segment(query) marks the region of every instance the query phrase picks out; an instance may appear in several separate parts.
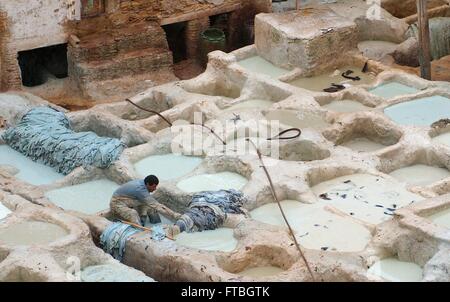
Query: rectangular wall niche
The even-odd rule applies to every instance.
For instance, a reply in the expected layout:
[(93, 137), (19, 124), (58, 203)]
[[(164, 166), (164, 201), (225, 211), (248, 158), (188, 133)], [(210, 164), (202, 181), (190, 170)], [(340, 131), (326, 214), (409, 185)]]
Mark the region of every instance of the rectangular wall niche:
[(30, 87), (41, 85), (47, 82), (50, 77), (55, 77), (59, 79), (64, 78), (68, 76), (67, 48), (67, 44), (62, 44), (18, 52), (18, 58), (23, 86)]

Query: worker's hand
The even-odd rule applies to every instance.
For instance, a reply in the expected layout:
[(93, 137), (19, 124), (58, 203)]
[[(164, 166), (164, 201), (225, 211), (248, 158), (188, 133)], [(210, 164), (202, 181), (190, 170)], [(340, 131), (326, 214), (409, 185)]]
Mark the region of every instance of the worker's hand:
[(182, 214), (176, 213), (175, 215), (175, 219), (178, 220), (182, 217)]
[(172, 225), (170, 226), (169, 226), (165, 229), (166, 235), (169, 238), (175, 239), (175, 238), (179, 233), (180, 235), (180, 228), (176, 225)]

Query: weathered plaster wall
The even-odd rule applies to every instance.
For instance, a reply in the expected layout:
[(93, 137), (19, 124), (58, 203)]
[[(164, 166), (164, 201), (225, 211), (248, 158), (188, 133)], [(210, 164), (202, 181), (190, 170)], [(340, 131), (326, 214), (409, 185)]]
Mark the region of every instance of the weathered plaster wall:
[(21, 86), (20, 69), (17, 61), (17, 53), (20, 51), (64, 43), (67, 41), (67, 35), (65, 29), (65, 22), (67, 15), (66, 1), (52, 0), (41, 0), (37, 1), (21, 0), (0, 1), (0, 12), (0, 27), (4, 28), (0, 34), (0, 58), (1, 64), (0, 91), (4, 91), (10, 89), (19, 89)]

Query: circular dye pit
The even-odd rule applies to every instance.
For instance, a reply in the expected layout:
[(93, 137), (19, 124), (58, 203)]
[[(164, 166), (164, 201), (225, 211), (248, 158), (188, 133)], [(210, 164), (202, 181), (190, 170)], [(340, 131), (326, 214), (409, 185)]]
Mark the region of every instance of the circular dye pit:
[[(352, 252), (363, 250), (371, 239), (371, 235), (368, 229), (361, 225), (350, 220), (334, 214), (324, 209), (324, 205), (319, 203), (310, 205), (291, 200), (287, 200), (280, 202), (283, 210), (301, 245), (310, 249), (329, 251)], [(269, 203), (251, 211), (251, 217), (256, 220), (269, 224), (287, 227), (279, 209), (277, 203)]]
[(372, 152), (380, 150), (384, 148), (386, 148), (386, 146), (382, 144), (374, 142), (366, 138), (362, 137), (360, 138), (355, 138), (340, 145), (343, 146), (358, 152)]
[(141, 160), (134, 164), (136, 171), (141, 177), (145, 177), (152, 174), (157, 176), (161, 180), (169, 180), (178, 178), (183, 176), (191, 172), (200, 165), (203, 159), (199, 157), (194, 157), (181, 155), (171, 154), (166, 154), (164, 155), (155, 155), (147, 157)]
[(270, 62), (266, 60), (259, 56), (255, 56), (242, 60), (238, 61), (238, 64), (245, 69), (251, 72), (261, 74), (267, 75), (271, 77), (276, 79), (289, 72), (289, 70), (278, 67), (274, 65)]
[(311, 128), (317, 130), (322, 130), (331, 125), (325, 121), (322, 116), (318, 114), (299, 112), (294, 111), (290, 110), (274, 110), (269, 112), (265, 116), (267, 120), (278, 120), (282, 124), (292, 127), (296, 127), (302, 129), (307, 128)]
[(367, 274), (378, 276), (388, 281), (397, 282), (418, 282), (422, 280), (423, 276), (423, 271), (421, 267), (414, 263), (404, 262), (398, 260), (394, 258), (388, 258), (377, 262), (368, 269)]
[(399, 124), (413, 126), (428, 126), (442, 119), (450, 118), (450, 99), (440, 96), (431, 96), (433, 97), (422, 98), (415, 100), (401, 103), (385, 108), (384, 112), (390, 119)]
[(219, 228), (215, 230), (208, 230), (200, 232), (189, 233), (183, 232), (178, 235), (175, 241), (178, 245), (202, 250), (213, 251), (219, 251), (228, 252), (232, 251), (236, 248), (237, 244), (237, 240), (233, 237), (233, 229), (229, 228)]
[(331, 103), (321, 106), (325, 109), (336, 112), (345, 113), (364, 111), (372, 109), (373, 108), (364, 105), (359, 102), (352, 100), (341, 100), (339, 101), (332, 101)]
[(27, 222), (22, 222), (12, 225), (0, 230), (0, 242), (4, 244), (11, 245), (22, 245), (45, 244), (55, 241), (69, 234), (66, 230), (59, 226), (54, 224), (45, 222), (37, 221), (25, 221)]
[(312, 190), (322, 203), (337, 210), (342, 213), (368, 223), (377, 224), (391, 218), (394, 214), (395, 210), (402, 207), (423, 199), (423, 197), (412, 193), (406, 190), (405, 185), (399, 182), (368, 174), (354, 174), (336, 178), (328, 181), (323, 182), (313, 187)]
[(237, 275), (254, 278), (261, 278), (274, 276), (283, 272), (284, 272), (284, 270), (278, 267), (272, 266), (265, 266), (261, 267), (255, 267), (246, 269), (243, 271), (236, 273)]
[(127, 267), (127, 266), (119, 264), (106, 264), (104, 265), (99, 265), (86, 267), (85, 269), (81, 270), (81, 281), (86, 282), (153, 282), (153, 279), (146, 276), (142, 273), (133, 269)]
[(240, 190), (248, 181), (246, 178), (236, 173), (230, 172), (220, 172), (222, 173), (210, 174), (203, 174), (191, 177), (183, 180), (177, 183), (177, 187), (182, 190), (187, 192), (214, 191), (224, 189), (233, 189)]
[(385, 99), (389, 99), (400, 96), (405, 95), (414, 94), (419, 92), (419, 90), (415, 88), (399, 83), (395, 82), (390, 82), (392, 83), (386, 83), (369, 90), (370, 93), (376, 95)]
[(233, 111), (241, 111), (245, 110), (254, 109), (262, 110), (270, 108), (274, 103), (272, 101), (264, 100), (258, 100), (254, 99), (256, 100), (249, 100), (241, 102), (230, 107), (225, 109), (224, 111), (228, 112)]
[[(342, 84), (346, 83), (351, 86), (355, 86), (371, 84), (375, 79), (375, 75), (368, 73), (362, 73), (362, 67), (364, 66), (359, 67), (353, 66), (346, 66), (341, 68), (337, 71), (333, 71), (328, 73), (316, 76), (310, 77), (298, 78), (288, 83), (291, 85), (305, 89), (313, 91), (323, 92), (323, 89), (329, 88), (333, 83), (338, 84)], [(348, 70), (354, 71), (349, 76), (354, 77), (358, 77), (361, 79), (358, 81), (354, 81), (350, 79), (347, 79), (341, 74)]]
[(434, 214), (427, 217), (429, 219), (434, 223), (440, 226), (446, 227), (446, 228), (450, 229), (450, 209), (447, 209)]
[(420, 186), (426, 186), (439, 181), (446, 178), (450, 177), (450, 171), (446, 169), (442, 168), (419, 164), (415, 165), (398, 169), (388, 174), (400, 181), (411, 185)]
[(77, 185), (56, 189), (45, 193), (46, 197), (54, 204), (66, 210), (72, 210), (88, 214), (93, 214), (108, 209), (112, 194), (119, 186), (118, 184), (106, 179), (100, 179)]
[(43, 164), (35, 162), (29, 158), (18, 152), (6, 145), (0, 145), (0, 165), (9, 165), (13, 166), (19, 170), (19, 173), (15, 175), (15, 177), (29, 183), (33, 185), (44, 185), (52, 183), (64, 177), (64, 175), (57, 172), (52, 168)]
[(433, 138), (432, 137), (432, 142), (435, 143), (446, 145), (450, 147), (450, 132), (449, 132), (437, 136)]

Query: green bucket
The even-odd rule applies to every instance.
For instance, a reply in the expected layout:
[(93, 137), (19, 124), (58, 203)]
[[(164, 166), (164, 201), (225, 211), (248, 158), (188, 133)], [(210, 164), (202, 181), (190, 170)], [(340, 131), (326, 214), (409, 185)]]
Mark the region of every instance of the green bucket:
[(205, 67), (207, 63), (207, 57), (208, 53), (216, 50), (220, 50), (226, 52), (227, 48), (226, 36), (224, 32), (220, 29), (211, 27), (201, 32), (200, 37), (201, 37), (199, 53), (200, 55), (200, 61)]

